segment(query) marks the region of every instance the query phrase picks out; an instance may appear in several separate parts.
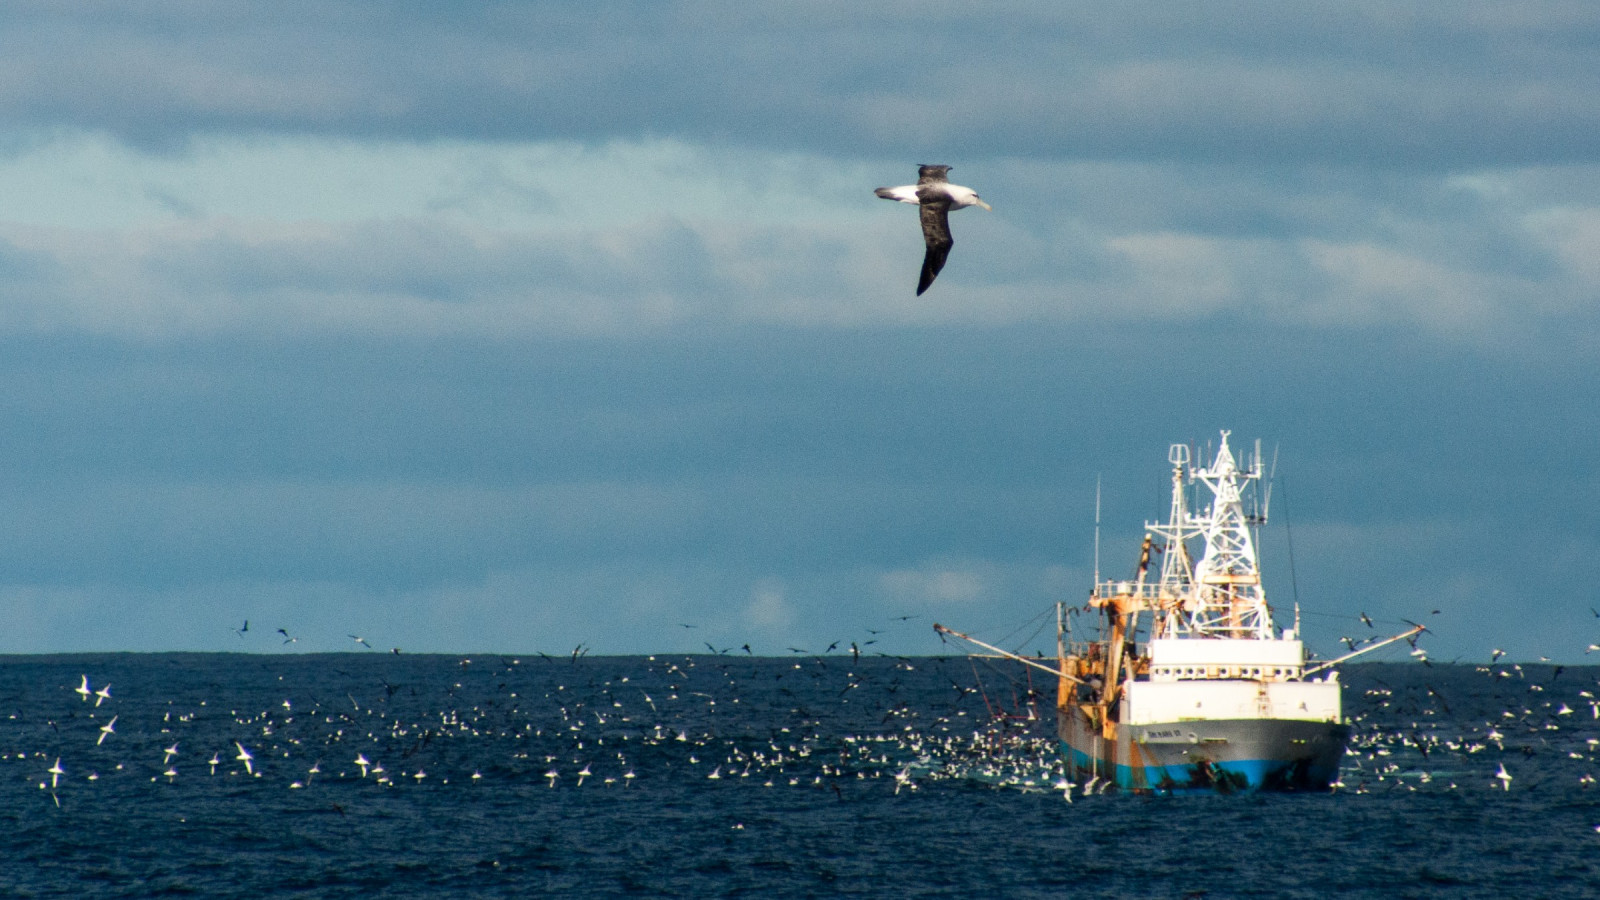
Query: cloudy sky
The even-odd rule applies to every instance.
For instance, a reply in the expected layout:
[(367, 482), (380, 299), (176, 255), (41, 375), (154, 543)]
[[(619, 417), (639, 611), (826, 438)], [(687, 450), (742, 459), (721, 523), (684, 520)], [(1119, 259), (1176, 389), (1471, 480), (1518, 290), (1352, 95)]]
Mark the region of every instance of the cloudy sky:
[[(859, 642), (867, 652), (940, 653), (933, 620), (1027, 647), (1048, 646), (1050, 604), (1084, 599), (1092, 577), (1096, 483), (1102, 485), (1102, 571), (1131, 572), (1145, 520), (1164, 514), (1167, 445), (1215, 442), (1222, 428), (1279, 456), (1271, 522), (1261, 535), (1269, 590), (1286, 625), (1297, 599), (1313, 646), (1332, 654), (1366, 611), (1383, 630), (1426, 617), (1433, 657), (1579, 660), (1600, 635), (1600, 591), (1586, 574), (1600, 547), (1600, 10), (1587, 2), (1017, 3), (161, 2), (9, 3), (0, 15), (0, 594), (9, 613), (0, 651), (358, 649), (347, 635), (419, 652), (628, 653), (750, 646), (761, 655)], [(922, 246), (914, 210), (873, 198), (873, 187), (910, 182), (923, 162), (945, 163), (995, 207), (955, 215), (956, 250), (933, 289), (914, 297)]]

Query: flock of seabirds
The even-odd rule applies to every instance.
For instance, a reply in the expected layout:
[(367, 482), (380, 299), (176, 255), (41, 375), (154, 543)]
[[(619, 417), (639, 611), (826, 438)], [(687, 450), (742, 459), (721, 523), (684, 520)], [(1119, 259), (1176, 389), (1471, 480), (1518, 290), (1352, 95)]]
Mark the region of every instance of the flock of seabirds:
[[(711, 788), (805, 789), (846, 800), (867, 792), (979, 787), (1059, 794), (1069, 802), (1106, 792), (1105, 782), (1068, 780), (1053, 733), (1053, 686), (1033, 681), (1020, 666), (958, 654), (911, 658), (864, 652), (860, 642), (837, 642), (825, 652), (766, 658), (708, 646), (708, 654), (591, 658), (582, 646), (563, 656), (451, 658), (381, 652), (263, 656), (253, 685), (210, 696), (188, 689), (170, 697), (128, 696), (91, 672), (62, 683), (0, 724), (0, 784), (28, 785), (59, 807), (97, 791), (272, 790), (323, 791), (327, 807), (342, 815), (369, 789), (455, 789), (490, 784), (557, 790), (641, 790), (695, 783)], [(1509, 791), (1520, 777), (1523, 789), (1567, 791), (1591, 787), (1600, 768), (1600, 701), (1587, 669), (1493, 663), (1355, 668), (1345, 675), (1354, 734), (1335, 789), (1358, 794), (1398, 791)]]
[[(793, 647), (788, 661), (706, 644), (709, 655), (589, 658), (583, 644), (563, 657), (459, 659), (457, 670), (489, 672), (480, 691), (464, 692), (460, 681), (396, 685), (368, 665), (349, 677), (375, 676), (364, 693), (320, 698), (284, 687), (281, 702), (242, 708), (236, 700), (142, 698), (134, 738), (109, 684), (83, 673), (76, 686), (60, 685), (62, 702), (42, 715), (10, 714), (11, 731), (0, 728), (0, 773), (18, 769), (55, 803), (98, 784), (144, 782), (177, 787), (195, 779), (257, 784), (294, 790), (339, 789), (333, 810), (355, 801), (351, 790), (514, 782), (558, 789), (644, 789), (659, 780), (824, 790), (840, 797), (863, 789), (909, 792), (940, 784), (981, 785), (1082, 797), (1103, 793), (1109, 784), (1067, 780), (1053, 735), (1052, 686), (1038, 685), (1001, 663), (956, 656), (911, 659), (869, 652), (881, 630), (867, 629), (871, 637), (816, 653)], [(1487, 665), (1471, 667), (1503, 710), (1466, 723), (1433, 682), (1391, 687), (1374, 678), (1357, 699), (1352, 740), (1337, 789), (1361, 793), (1402, 790), (1511, 790), (1518, 760), (1539, 756), (1564, 763), (1542, 766), (1539, 786), (1563, 790), (1594, 785), (1600, 742), (1573, 722), (1600, 719), (1599, 683), (1586, 685), (1559, 666), (1498, 665), (1498, 650)], [(973, 189), (948, 182), (949, 165), (922, 165), (917, 184), (876, 189), (877, 197), (918, 206), (926, 251), (916, 290), (921, 296), (939, 275), (953, 246), (948, 213), (972, 206), (992, 209)], [(716, 714), (742, 702), (791, 707), (788, 723), (759, 735)], [(921, 673), (923, 707), (904, 698), (918, 667), (938, 671)], [(375, 650), (365, 638), (350, 633), (354, 645)], [(284, 646), (300, 640), (279, 627)], [(249, 620), (235, 633), (251, 638)]]

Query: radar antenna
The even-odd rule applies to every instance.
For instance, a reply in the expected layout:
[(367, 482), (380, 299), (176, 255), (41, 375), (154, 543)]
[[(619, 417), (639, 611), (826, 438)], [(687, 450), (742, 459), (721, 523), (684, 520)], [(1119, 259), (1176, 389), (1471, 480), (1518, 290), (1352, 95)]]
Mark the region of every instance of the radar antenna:
[(1100, 570), (1100, 535), (1101, 513), (1101, 477), (1097, 473), (1094, 530), (1094, 577), (1093, 584), (1098, 585), (1100, 580), (1099, 576)]

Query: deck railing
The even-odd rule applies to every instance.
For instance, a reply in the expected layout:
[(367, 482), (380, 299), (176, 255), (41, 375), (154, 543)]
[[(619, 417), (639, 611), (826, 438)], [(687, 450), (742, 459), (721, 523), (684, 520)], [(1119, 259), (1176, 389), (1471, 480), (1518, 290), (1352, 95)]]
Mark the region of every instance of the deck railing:
[(1161, 584), (1154, 582), (1139, 583), (1131, 581), (1105, 581), (1097, 585), (1094, 594), (1096, 598), (1131, 597), (1149, 604), (1158, 605), (1163, 602), (1170, 604), (1181, 601), (1185, 595), (1172, 592), (1170, 589), (1163, 590)]

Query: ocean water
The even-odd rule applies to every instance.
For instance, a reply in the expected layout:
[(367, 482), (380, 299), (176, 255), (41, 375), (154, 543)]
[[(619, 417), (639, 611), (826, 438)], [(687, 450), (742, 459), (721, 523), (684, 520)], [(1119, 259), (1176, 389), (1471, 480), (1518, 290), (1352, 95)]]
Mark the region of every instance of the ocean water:
[[(0, 895), (24, 897), (271, 896), (336, 897), (660, 896), (1355, 897), (1600, 897), (1600, 804), (1596, 667), (1348, 665), (1345, 706), (1356, 727), (1338, 791), (1328, 794), (1149, 798), (1065, 789), (1053, 749), (1048, 688), (1007, 665), (958, 657), (622, 657), (400, 656), (378, 653), (324, 655), (130, 654), (0, 657)], [(1030, 690), (1045, 696), (1030, 718)]]

